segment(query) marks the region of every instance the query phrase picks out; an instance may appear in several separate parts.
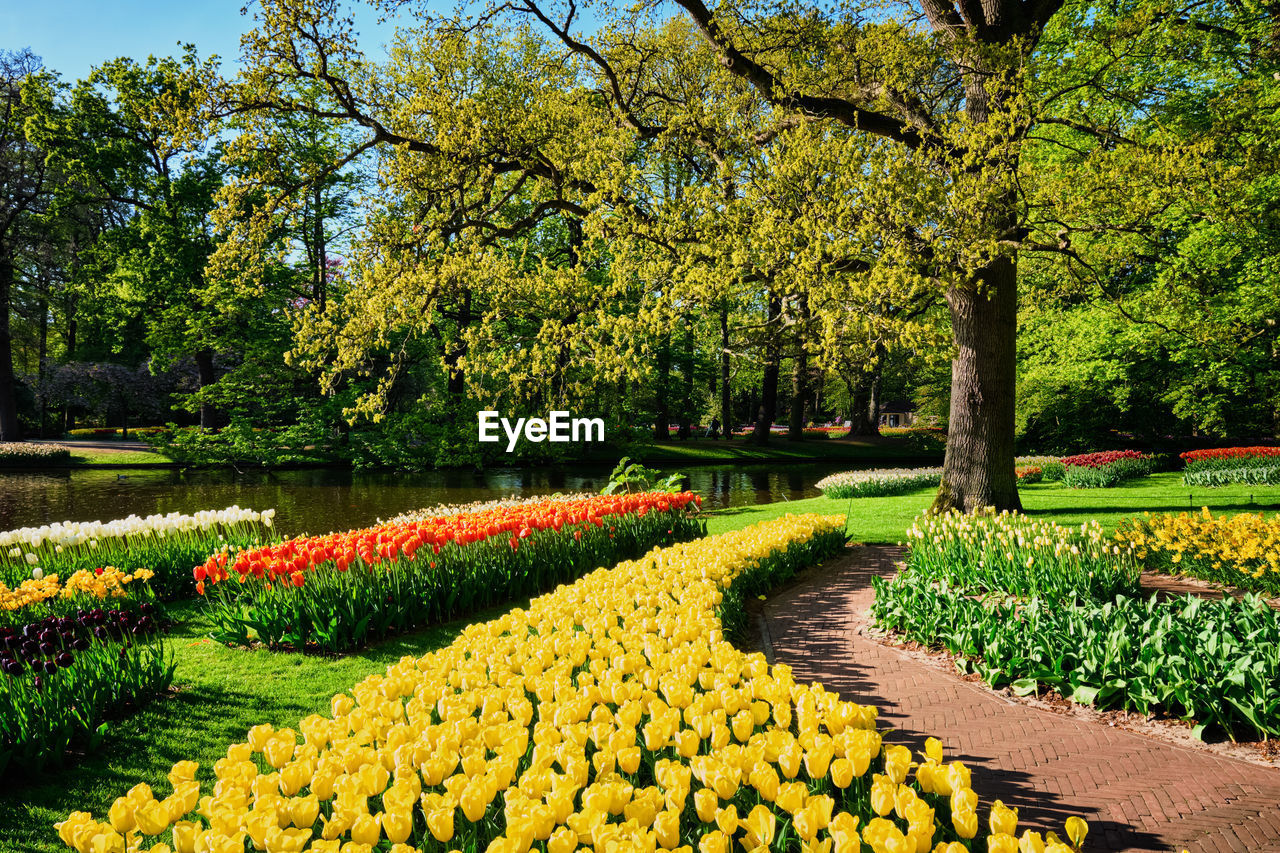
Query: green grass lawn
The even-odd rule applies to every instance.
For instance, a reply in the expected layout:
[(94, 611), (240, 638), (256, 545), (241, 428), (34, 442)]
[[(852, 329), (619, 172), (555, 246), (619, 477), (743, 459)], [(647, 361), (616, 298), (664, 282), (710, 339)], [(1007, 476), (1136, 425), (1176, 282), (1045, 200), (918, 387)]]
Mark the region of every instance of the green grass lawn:
[(147, 450), (127, 450), (84, 448), (73, 448), (71, 458), (72, 465), (101, 466), (151, 464), (170, 464), (172, 460), (160, 453)]
[[(1147, 512), (1178, 512), (1205, 506), (1219, 512), (1280, 511), (1280, 486), (1233, 486), (1214, 489), (1191, 489), (1182, 484), (1181, 473), (1162, 473), (1116, 488), (1071, 490), (1054, 483), (1039, 483), (1020, 489), (1024, 509), (1029, 514), (1072, 526), (1095, 518), (1111, 531), (1122, 518)], [(913, 520), (931, 504), (935, 490), (928, 488), (893, 497), (834, 500), (823, 497), (764, 505), (731, 508), (717, 511), (709, 518), (709, 532), (714, 535), (788, 513), (814, 512), (849, 515), (849, 534), (855, 541), (880, 544), (901, 542)]]
[(173, 614), (180, 622), (169, 639), (177, 665), (173, 692), (126, 719), (113, 723), (104, 748), (70, 766), (32, 778), (11, 772), (17, 779), (0, 788), (0, 852), (66, 851), (52, 825), (74, 810), (89, 810), (103, 820), (112, 801), (138, 782), (148, 782), (162, 797), (171, 789), (165, 777), (174, 763), (185, 758), (200, 762), (205, 794), (211, 789), (213, 763), (225, 754), (228, 744), (243, 741), (249, 728), (260, 723), (296, 727), (299, 720), (313, 713), (329, 713), (330, 698), (407, 655), (418, 656), (449, 644), (467, 622), (487, 619), (527, 602), (518, 601), (464, 621), (445, 624), (388, 641), (362, 653), (336, 658), (224, 648), (205, 637), (210, 629), (197, 602), (174, 605)]

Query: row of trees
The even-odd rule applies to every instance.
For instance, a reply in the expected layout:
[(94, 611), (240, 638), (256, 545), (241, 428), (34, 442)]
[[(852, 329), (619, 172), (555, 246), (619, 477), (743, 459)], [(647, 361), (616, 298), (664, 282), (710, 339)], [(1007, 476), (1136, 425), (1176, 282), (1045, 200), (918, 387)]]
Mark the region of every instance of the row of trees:
[(783, 412), (797, 433), (807, 419), (837, 415), (871, 431), (878, 399), (900, 390), (945, 405), (950, 437), (938, 507), (1018, 506), (1012, 459), (1019, 430), (1045, 446), (1070, 446), (1116, 427), (1146, 436), (1172, 431), (1275, 432), (1277, 419), (1275, 100), (1279, 91), (1274, 11), (1248, 2), (1008, 0), (836, 5), (824, 10), (774, 3), (596, 6), (514, 0), (469, 16), (436, 16), (423, 4), (397, 2), (417, 24), (402, 28), (387, 60), (371, 60), (332, 0), (265, 0), (244, 46), (244, 72), (227, 80), (191, 52), (179, 60), (110, 63), (70, 90), (12, 54), (0, 157), (8, 197), (31, 199), (0, 214), (0, 297), (46, 293), (28, 317), (63, 331), (61, 346), (38, 345), (38, 360), (81, 361), (87, 322), (104, 358), (191, 371), (202, 424), (285, 426), (397, 463), (424, 443), (450, 458), (467, 448), (476, 408), (576, 407), (630, 425), (754, 420), (759, 441)]

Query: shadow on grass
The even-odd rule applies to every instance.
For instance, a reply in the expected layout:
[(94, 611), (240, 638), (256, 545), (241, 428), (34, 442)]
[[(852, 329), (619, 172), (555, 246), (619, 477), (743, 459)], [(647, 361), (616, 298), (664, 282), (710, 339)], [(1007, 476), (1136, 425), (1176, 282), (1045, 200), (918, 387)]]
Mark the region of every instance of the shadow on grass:
[[(179, 665), (173, 689), (126, 718), (111, 723), (105, 745), (91, 755), (69, 756), (64, 767), (26, 776), (14, 767), (0, 785), (0, 850), (4, 853), (66, 853), (52, 825), (74, 810), (88, 810), (102, 819), (113, 800), (142, 781), (164, 796), (171, 790), (165, 776), (176, 761), (193, 759), (201, 765), (198, 777), (206, 794), (212, 786), (212, 763), (225, 755), (227, 745), (244, 740), (248, 728), (259, 723), (296, 727), (299, 720), (313, 713), (328, 714), (331, 697), (408, 655), (418, 656), (448, 646), (467, 623), (486, 620), (528, 601), (515, 601), (467, 618), (392, 638), (360, 652), (339, 658), (228, 649), (199, 636), (200, 619), (189, 621), (171, 639)], [(194, 617), (196, 609), (186, 605), (176, 608)]]

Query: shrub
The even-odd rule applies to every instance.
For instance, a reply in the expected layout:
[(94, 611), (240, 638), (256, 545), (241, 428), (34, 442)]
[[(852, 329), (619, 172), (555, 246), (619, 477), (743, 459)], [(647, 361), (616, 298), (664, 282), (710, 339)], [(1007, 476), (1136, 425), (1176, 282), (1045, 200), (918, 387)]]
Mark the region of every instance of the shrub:
[(20, 442), (0, 443), (0, 467), (41, 467), (66, 464), (70, 462), (71, 453), (67, 448), (56, 445)]
[(655, 546), (705, 535), (705, 524), (690, 513), (699, 499), (692, 492), (599, 496), (583, 500), (540, 500), (475, 512), (324, 536), (298, 539), (236, 554), (219, 553), (194, 571), (198, 589), (210, 604), (215, 640), (240, 645), (261, 642), (269, 647), (330, 652), (350, 651), (374, 640), (550, 588), (625, 557), (636, 556)]
[(1137, 556), (1153, 569), (1169, 573), (1184, 574), (1245, 589), (1257, 590), (1275, 594), (1280, 593), (1280, 516), (1262, 514), (1214, 515), (1206, 507), (1199, 513), (1159, 514), (1124, 520), (1115, 538), (1136, 550)]
[[(319, 828), (340, 847), (350, 840), (397, 850), (524, 851), (536, 835), (551, 853), (579, 849), (585, 838), (596, 851), (799, 849), (805, 838), (824, 849), (857, 850), (864, 839), (879, 851), (1016, 849), (1016, 813), (997, 805), (988, 820), (979, 821), (967, 766), (943, 760), (942, 744), (929, 738), (922, 755), (882, 742), (875, 709), (846, 701), (817, 684), (798, 684), (788, 666), (770, 666), (762, 654), (744, 654), (725, 641), (721, 618), (731, 593), (831, 555), (844, 543), (842, 517), (788, 516), (724, 535), (654, 551), (641, 559), (598, 571), (491, 622), (471, 626), (449, 647), (417, 659), (405, 658), (332, 700), (332, 719), (312, 714), (292, 730), (257, 725), (218, 767), (219, 785), (198, 816), (199, 789), (179, 807), (160, 807), (150, 789), (139, 785), (115, 802), (109, 816), (129, 824), (142, 815), (156, 835), (172, 831), (200, 850), (245, 847), (240, 827), (260, 833), (263, 848), (302, 849)], [(61, 839), (83, 852), (126, 843), (113, 825), (77, 811), (57, 826)], [(176, 765), (170, 779), (184, 786), (194, 770), (189, 762)], [(1072, 817), (1068, 833), (1078, 841), (1088, 827)]]
[(937, 486), (941, 481), (942, 469), (937, 467), (913, 469), (876, 469), (846, 472), (830, 475), (817, 482), (816, 486), (826, 497), (837, 499), (860, 497), (876, 497), (900, 494), (924, 487)]
[(1076, 455), (1063, 458), (1064, 471), (1062, 481), (1068, 488), (1084, 488), (1113, 487), (1127, 480), (1150, 475), (1153, 469), (1154, 461), (1151, 456), (1132, 450), (1125, 450)]

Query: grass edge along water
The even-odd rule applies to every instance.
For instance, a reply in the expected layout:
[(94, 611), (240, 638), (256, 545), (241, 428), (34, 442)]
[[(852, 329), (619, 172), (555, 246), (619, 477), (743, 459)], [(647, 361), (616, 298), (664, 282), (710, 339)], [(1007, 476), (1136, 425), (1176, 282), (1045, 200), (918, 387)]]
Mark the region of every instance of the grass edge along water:
[[(272, 851), (365, 851), (389, 841), (392, 853), (459, 851), (523, 853), (536, 841), (551, 853), (577, 850), (581, 841), (599, 850), (674, 850), (726, 853), (738, 842), (752, 849), (858, 851), (864, 843), (877, 853), (905, 850), (1019, 850), (1016, 811), (994, 802), (982, 823), (969, 767), (944, 759), (942, 743), (930, 738), (922, 755), (882, 741), (875, 708), (844, 701), (818, 684), (799, 685), (786, 665), (769, 666), (762, 653), (744, 654), (725, 640), (721, 618), (736, 583), (754, 588), (832, 555), (844, 545), (843, 517), (808, 515), (777, 518), (729, 533), (653, 551), (640, 559), (597, 571), (492, 621), (470, 625), (447, 649), (402, 660), (332, 699), (331, 716), (312, 715), (290, 730), (257, 725), (212, 768), (218, 784), (190, 762), (179, 762), (169, 773), (174, 792), (160, 799), (144, 784), (118, 797), (102, 820), (78, 811), (56, 825), (62, 841), (82, 853), (138, 849), (192, 851), (242, 850), (247, 842)], [(1066, 841), (1025, 831), (1021, 843), (1052, 853), (1079, 850), (1088, 828), (1083, 820), (1069, 818)]]

